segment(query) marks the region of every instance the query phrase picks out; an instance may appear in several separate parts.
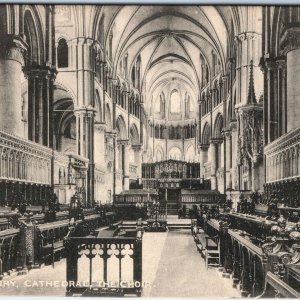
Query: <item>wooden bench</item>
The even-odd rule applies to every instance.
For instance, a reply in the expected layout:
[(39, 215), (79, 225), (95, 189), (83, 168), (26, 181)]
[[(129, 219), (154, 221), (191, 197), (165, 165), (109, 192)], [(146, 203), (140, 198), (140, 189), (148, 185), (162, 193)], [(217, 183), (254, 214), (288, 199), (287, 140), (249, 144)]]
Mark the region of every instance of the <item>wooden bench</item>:
[(53, 265), (54, 265), (54, 261), (58, 258), (59, 258), (59, 260), (63, 257), (64, 251), (64, 243), (61, 239), (61, 241), (52, 242), (52, 243), (44, 245), (41, 248), (42, 254), (44, 258), (45, 263), (50, 260), (52, 264)]
[(209, 266), (219, 266), (220, 262), (220, 256), (219, 237), (217, 236), (211, 237), (204, 232), (204, 231), (197, 234), (196, 233), (195, 240), (197, 249), (201, 255), (205, 258), (205, 263), (207, 269), (208, 267)]

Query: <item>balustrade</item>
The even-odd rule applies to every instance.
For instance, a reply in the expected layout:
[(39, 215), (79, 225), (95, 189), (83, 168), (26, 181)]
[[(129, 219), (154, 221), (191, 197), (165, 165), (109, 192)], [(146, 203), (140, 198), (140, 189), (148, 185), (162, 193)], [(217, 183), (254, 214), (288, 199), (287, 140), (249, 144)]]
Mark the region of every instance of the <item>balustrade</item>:
[(133, 294), (140, 295), (142, 288), (142, 245), (141, 232), (137, 230), (137, 237), (95, 238), (79, 238), (71, 237), (66, 239), (65, 244), (67, 256), (67, 274), (66, 279), (69, 284), (67, 288), (67, 295), (81, 294), (85, 296), (92, 295), (107, 295), (111, 294), (117, 296)]

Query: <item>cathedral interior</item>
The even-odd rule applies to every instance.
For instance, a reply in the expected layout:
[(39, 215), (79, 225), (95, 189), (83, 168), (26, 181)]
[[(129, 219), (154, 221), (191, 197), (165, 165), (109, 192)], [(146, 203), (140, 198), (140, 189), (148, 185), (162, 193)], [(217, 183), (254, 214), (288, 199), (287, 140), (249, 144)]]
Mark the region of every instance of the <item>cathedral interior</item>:
[[(300, 8), (296, 6), (93, 5), (0, 4), (0, 294), (7, 295), (53, 295), (114, 296), (277, 297), (300, 298), (300, 129), (300, 79)], [(33, 284), (37, 278), (68, 283), (56, 286), (38, 284), (16, 289), (10, 282)]]

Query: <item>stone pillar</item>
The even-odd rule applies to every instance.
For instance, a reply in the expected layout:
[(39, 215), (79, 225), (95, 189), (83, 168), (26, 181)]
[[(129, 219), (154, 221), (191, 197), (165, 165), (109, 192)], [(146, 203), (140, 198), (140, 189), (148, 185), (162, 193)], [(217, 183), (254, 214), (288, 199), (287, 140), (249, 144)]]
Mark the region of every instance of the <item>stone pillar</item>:
[(300, 29), (296, 27), (292, 28), (288, 28), (285, 33), (283, 37), (283, 41), (281, 46), (286, 54), (287, 80), (287, 131), (292, 130), (300, 126), (300, 117), (299, 119), (300, 111), (300, 104), (299, 100), (300, 86), (300, 63), (299, 59), (300, 51)]
[(224, 162), (224, 168), (226, 171), (226, 180), (224, 189), (225, 189), (226, 192), (226, 188), (232, 188), (231, 174), (232, 162), (232, 134), (231, 130), (226, 130), (224, 131), (225, 145), (225, 153), (226, 151)]
[(52, 109), (53, 97), (53, 85), (56, 75), (56, 69), (52, 66), (27, 66), (24, 70), (28, 80), (28, 138), (33, 141), (45, 146), (52, 147), (53, 123), (53, 113)]
[(2, 43), (2, 47), (0, 55), (0, 101), (1, 105), (0, 120), (0, 128), (21, 137), (25, 137), (24, 130), (24, 126), (22, 120), (22, 112), (21, 89), (21, 81), (22, 67), (24, 64), (24, 55), (26, 51), (26, 44), (20, 37), (11, 35), (6, 37), (6, 40)]
[(231, 135), (231, 148), (232, 166), (231, 170), (232, 184), (232, 188), (236, 190), (237, 188), (238, 190), (238, 182), (239, 178), (238, 171), (238, 164), (239, 162), (237, 161), (238, 157), (237, 153), (238, 149), (238, 136), (237, 127), (237, 123), (236, 121), (230, 123)]
[(84, 157), (89, 159), (89, 162), (87, 176), (87, 205), (91, 206), (94, 200), (94, 118), (95, 112), (92, 107), (83, 107), (80, 109), (75, 111), (77, 130), (76, 139), (77, 137), (77, 144), (78, 154)]
[(130, 146), (128, 141), (124, 141), (124, 143), (122, 143), (123, 158), (124, 162), (123, 168), (123, 190), (129, 190), (129, 146)]
[(204, 178), (205, 176), (204, 164), (207, 160), (208, 156), (208, 151), (209, 145), (200, 144), (199, 147), (199, 151), (200, 151), (199, 155), (200, 165), (200, 178)]
[(236, 66), (237, 68), (237, 99), (240, 99), (241, 104), (246, 104), (247, 100), (248, 93), (249, 73), (251, 60), (253, 60), (254, 68), (254, 82), (256, 89), (257, 95), (261, 92), (263, 87), (263, 83), (262, 74), (258, 66), (260, 57), (261, 41), (261, 34), (251, 31), (243, 32), (238, 35), (235, 40), (237, 48), (237, 62)]
[(105, 123), (101, 123), (95, 122), (94, 129), (95, 127), (94, 136), (94, 160), (96, 164), (105, 165), (105, 151), (106, 153), (105, 144), (105, 133), (106, 127)]
[(211, 189), (213, 190), (217, 189), (216, 171), (216, 144), (214, 140), (211, 140), (209, 151), (211, 166)]
[(135, 159), (137, 167), (137, 176), (140, 180), (142, 177), (142, 171), (141, 173), (142, 169), (142, 145), (133, 145), (132, 147), (134, 151)]
[(279, 134), (280, 136), (286, 133), (287, 131), (287, 120), (286, 116), (287, 112), (286, 93), (286, 61), (283, 57), (282, 59), (277, 59), (278, 73), (278, 94), (279, 104), (278, 102), (279, 110)]

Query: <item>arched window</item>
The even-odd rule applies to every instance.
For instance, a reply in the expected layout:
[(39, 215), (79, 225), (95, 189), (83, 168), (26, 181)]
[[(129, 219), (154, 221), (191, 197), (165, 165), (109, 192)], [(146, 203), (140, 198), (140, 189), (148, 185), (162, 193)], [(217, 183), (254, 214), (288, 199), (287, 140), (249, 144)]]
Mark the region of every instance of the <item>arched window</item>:
[(181, 111), (181, 101), (180, 96), (177, 90), (173, 90), (171, 94), (170, 103), (170, 112), (173, 113), (180, 113)]
[(58, 68), (63, 68), (68, 67), (68, 47), (67, 43), (65, 39), (60, 39), (58, 44), (57, 51), (57, 62)]
[(170, 149), (169, 154), (169, 159), (173, 159), (178, 160), (182, 159), (182, 153), (180, 149), (176, 147), (174, 147)]
[(134, 65), (131, 72), (131, 80), (133, 85), (135, 86), (136, 73), (135, 75), (136, 72), (136, 69)]

